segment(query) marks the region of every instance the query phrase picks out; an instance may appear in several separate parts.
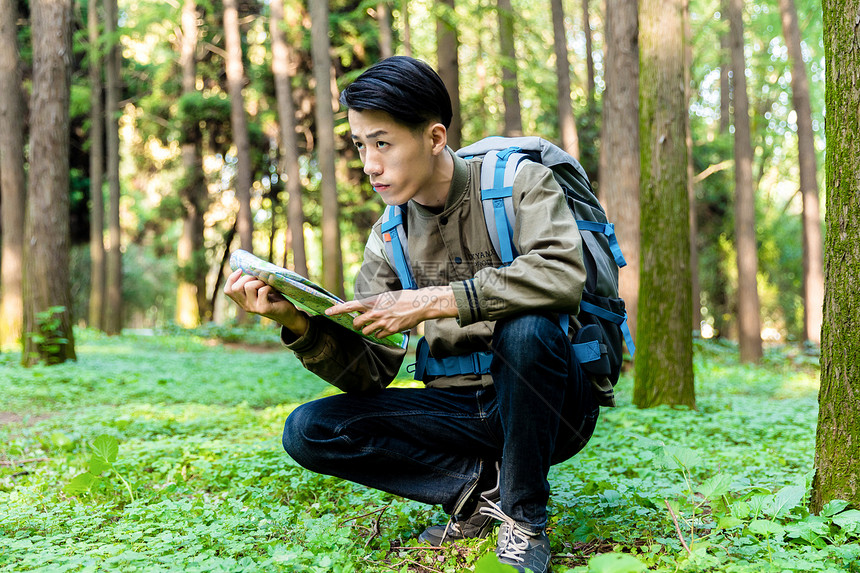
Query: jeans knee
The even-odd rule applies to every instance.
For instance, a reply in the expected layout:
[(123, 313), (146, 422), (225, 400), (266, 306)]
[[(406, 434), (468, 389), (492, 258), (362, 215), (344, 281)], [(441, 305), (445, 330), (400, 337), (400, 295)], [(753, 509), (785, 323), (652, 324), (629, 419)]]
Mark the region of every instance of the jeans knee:
[(304, 467), (312, 470), (314, 452), (319, 449), (313, 447), (311, 435), (313, 431), (313, 425), (316, 416), (312, 413), (313, 407), (311, 402), (298, 407), (286, 418), (282, 440), (284, 450), (297, 462)]
[(554, 356), (563, 359), (566, 363), (569, 352), (569, 346), (566, 334), (562, 330), (555, 314), (524, 314), (498, 321), (494, 332), (493, 347), (495, 352), (504, 354), (507, 361), (521, 361), (526, 362), (547, 360)]

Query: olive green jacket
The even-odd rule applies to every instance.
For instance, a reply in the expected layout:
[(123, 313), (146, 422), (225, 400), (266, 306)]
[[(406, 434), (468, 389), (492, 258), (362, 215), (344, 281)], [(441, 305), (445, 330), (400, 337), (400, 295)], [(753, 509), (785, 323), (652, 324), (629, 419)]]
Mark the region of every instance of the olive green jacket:
[[(409, 258), (417, 287), (450, 285), (455, 295), (458, 317), (429, 320), (424, 323), (425, 335), (432, 356), (438, 358), (490, 350), (495, 320), (530, 311), (570, 314), (574, 327), (586, 274), (579, 231), (562, 191), (549, 169), (537, 163), (525, 162), (513, 184), (513, 201), (515, 210), (514, 241), (519, 254), (509, 266), (503, 267), (491, 243), (480, 200), (480, 158), (465, 160), (453, 154), (454, 174), (446, 204), (441, 213), (435, 213), (411, 200), (405, 208)], [(298, 339), (288, 331), (282, 331), (282, 339), (297, 355), (307, 369), (344, 391), (372, 390), (387, 386), (397, 373), (406, 351), (373, 343), (323, 317), (312, 317), (307, 332)], [(355, 282), (355, 298), (359, 299), (402, 288), (393, 265), (387, 259), (382, 238), (380, 219), (374, 226), (364, 252), (364, 260)], [(425, 382), (429, 387), (444, 387), (492, 384), (491, 375), (471, 375), (437, 377)]]

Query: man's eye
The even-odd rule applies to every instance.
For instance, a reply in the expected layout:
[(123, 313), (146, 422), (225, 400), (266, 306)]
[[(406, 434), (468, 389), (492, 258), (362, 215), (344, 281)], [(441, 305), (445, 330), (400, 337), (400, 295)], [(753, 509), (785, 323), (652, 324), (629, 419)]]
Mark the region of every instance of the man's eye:
[(363, 148), (363, 144), (358, 142), (354, 142), (356, 149), (360, 150)]
[(377, 147), (379, 148), (383, 148), (388, 146), (389, 144), (386, 142), (381, 141), (377, 142)]

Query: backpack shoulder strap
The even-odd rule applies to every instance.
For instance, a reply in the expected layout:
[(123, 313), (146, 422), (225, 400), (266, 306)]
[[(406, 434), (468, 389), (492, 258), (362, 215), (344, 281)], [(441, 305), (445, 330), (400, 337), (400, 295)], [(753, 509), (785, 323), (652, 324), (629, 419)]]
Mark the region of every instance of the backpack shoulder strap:
[(389, 261), (393, 264), (404, 289), (416, 289), (417, 287), (409, 260), (407, 237), (403, 222), (405, 214), (405, 206), (387, 206), (383, 214), (381, 229), (385, 251)]
[(517, 147), (510, 147), (503, 150), (493, 150), (486, 153), (481, 166), (481, 197), (484, 216), (490, 238), (494, 248), (505, 266), (509, 265), (518, 254), (513, 241), (513, 224), (515, 217), (512, 198), (513, 182), (522, 164), (528, 157)]

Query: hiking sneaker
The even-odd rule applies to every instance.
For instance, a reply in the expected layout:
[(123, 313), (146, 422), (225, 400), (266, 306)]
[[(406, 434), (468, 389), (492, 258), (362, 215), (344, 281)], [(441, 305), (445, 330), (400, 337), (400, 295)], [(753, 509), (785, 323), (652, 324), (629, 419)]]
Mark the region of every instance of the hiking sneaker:
[(484, 515), (502, 521), (499, 530), (496, 552), (498, 558), (501, 563), (513, 566), (518, 572), (523, 573), (530, 571), (534, 573), (546, 573), (551, 571), (550, 561), (551, 557), (550, 544), (546, 534), (542, 531), (536, 535), (529, 534), (518, 526), (515, 521), (502, 512), (498, 504), (490, 503), (481, 510)]
[[(500, 501), (499, 466), (497, 462), (496, 467), (496, 483), (494, 487), (481, 493), (479, 499), (471, 512), (465, 515), (461, 513), (452, 515), (446, 525), (434, 525), (427, 528), (419, 536), (419, 541), (429, 543), (433, 546), (437, 546), (457, 540), (487, 537), (492, 529), (496, 518), (483, 513), (482, 510)], [(469, 506), (468, 501), (464, 505)]]

